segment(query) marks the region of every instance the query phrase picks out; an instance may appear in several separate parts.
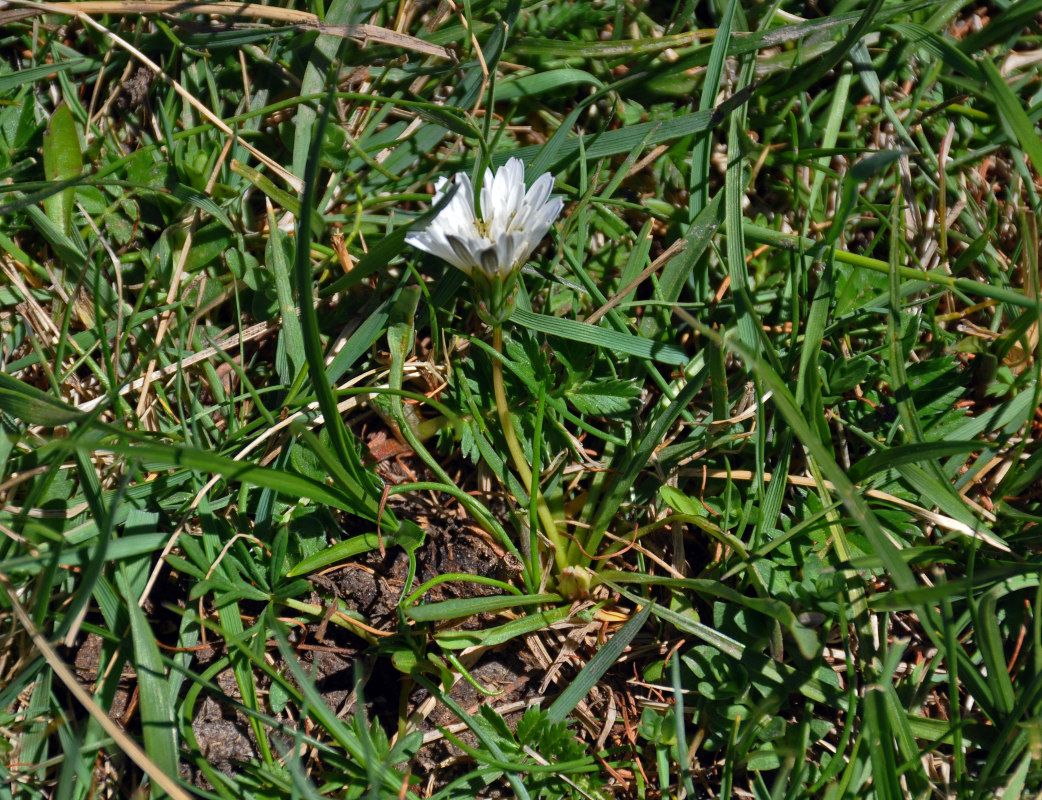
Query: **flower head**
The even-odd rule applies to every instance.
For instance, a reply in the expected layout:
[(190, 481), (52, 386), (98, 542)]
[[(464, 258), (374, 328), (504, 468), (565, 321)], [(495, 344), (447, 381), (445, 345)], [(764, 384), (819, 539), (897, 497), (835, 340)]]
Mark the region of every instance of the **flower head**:
[[(425, 231), (407, 235), (406, 242), (419, 249), (443, 259), (476, 279), (507, 278), (519, 269), (549, 230), (563, 208), (563, 199), (550, 197), (554, 181), (549, 173), (542, 174), (526, 192), (523, 161), (512, 157), (497, 173), (486, 169), (480, 197), (480, 218), (475, 214), (474, 189), (468, 175), (462, 172), (454, 175), (455, 193)], [(447, 194), (448, 179), (442, 178), (436, 183), (435, 206)]]

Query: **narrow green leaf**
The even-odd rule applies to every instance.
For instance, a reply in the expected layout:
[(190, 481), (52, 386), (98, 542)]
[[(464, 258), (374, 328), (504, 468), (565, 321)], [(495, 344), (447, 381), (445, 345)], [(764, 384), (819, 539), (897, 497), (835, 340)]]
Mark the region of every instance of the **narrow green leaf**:
[[(360, 506), (366, 507), (365, 518), (374, 519), (376, 514), (369, 510), (380, 495), (381, 488), (375, 475), (365, 469), (355, 441), (348, 431), (338, 409), (336, 398), (326, 372), (324, 348), (314, 303), (310, 252), (312, 215), (316, 200), (318, 174), (324, 133), (328, 120), (332, 98), (328, 97), (307, 154), (298, 231), (294, 274), (308, 369), (334, 453), (357, 483), (353, 486), (340, 487), (352, 494)], [(397, 520), (389, 509), (384, 508), (382, 514), (391, 530), (398, 529)], [(351, 4), (337, 0), (337, 8), (346, 14)]]
[(277, 207), (284, 209), (298, 218), (300, 214), (300, 200), (278, 186), (263, 174), (257, 170), (234, 159), (229, 166), (231, 170), (245, 178), (274, 202)]
[(784, 91), (786, 95), (793, 96), (818, 83), (826, 74), (837, 66), (848, 54), (852, 48), (868, 31), (884, 3), (884, 0), (869, 0), (861, 14), (842, 39), (821, 57), (792, 72), (787, 78), (778, 84), (778, 91)]
[(867, 737), (871, 763), (872, 784), (875, 796), (882, 800), (902, 800), (903, 796), (899, 781), (896, 755), (887, 712), (884, 690), (882, 686), (872, 686), (866, 691), (863, 699), (864, 721), (861, 736)]
[[(182, 184), (178, 184), (170, 189), (170, 195), (183, 202), (201, 210), (212, 217), (228, 230), (233, 232), (238, 230), (223, 209), (211, 198)], [(92, 184), (97, 183), (96, 179), (92, 179)], [(145, 190), (152, 187), (140, 187)]]
[(132, 660), (136, 671), (142, 733), (146, 754), (169, 776), (175, 779), (178, 775), (178, 741), (174, 710), (167, 689), (167, 679), (165, 667), (154, 634), (144, 613), (137, 603), (137, 598), (130, 589), (130, 583), (125, 572), (121, 567), (119, 575), (125, 601), (124, 606), (130, 618), (132, 653)]
[(394, 297), (386, 299), (375, 308), (362, 324), (358, 326), (333, 358), (327, 369), (327, 374), (331, 383), (336, 383), (359, 358), (366, 353), (383, 333)]
[[(775, 662), (768, 657), (748, 650), (745, 645), (707, 625), (656, 603), (651, 603), (652, 613), (661, 620), (670, 624), (679, 630), (690, 634), (742, 664), (748, 672), (782, 688), (786, 691), (798, 691), (812, 701), (843, 707), (843, 703), (838, 681), (830, 669), (823, 668), (809, 675), (788, 665)], [(621, 586), (605, 580), (605, 583), (618, 591), (631, 602), (644, 603), (645, 599)]]
[(1018, 800), (1022, 797), (1030, 767), (1034, 760), (1032, 754), (1028, 752), (1023, 755), (1017, 768), (1009, 777), (1006, 785), (997, 791), (997, 796), (1011, 800)]
[(885, 27), (911, 43), (925, 50), (931, 55), (944, 61), (950, 68), (960, 71), (967, 77), (978, 79), (982, 77), (981, 69), (975, 61), (956, 47), (954, 43), (940, 35), (918, 24), (908, 21), (901, 21), (891, 23)]
[(658, 343), (648, 339), (570, 320), (538, 314), (519, 308), (511, 316), (511, 321), (524, 327), (549, 335), (582, 342), (640, 358), (649, 359), (672, 365), (686, 365), (690, 358), (683, 350), (675, 345)]
[(294, 300), (291, 279), (291, 266), (285, 250), (290, 241), (286, 235), (278, 226), (273, 209), (269, 209), (268, 218), (269, 237), (265, 251), (267, 262), (273, 274), (282, 326), (276, 361), (276, 367), (284, 384), (291, 385), (295, 383), (298, 375), (306, 368), (306, 357), (303, 334), (297, 304)]
[[(259, 712), (258, 696), (253, 667), (243, 648), (235, 648), (228, 653), (243, 706), (254, 712)], [(241, 641), (244, 637), (244, 630), (241, 613), (238, 602), (227, 596), (219, 593), (216, 598), (219, 619), (226, 640)], [(256, 744), (264, 763), (271, 765), (273, 760), (270, 744), (263, 725), (258, 717), (250, 714), (249, 721)], [(253, 637), (255, 641), (263, 642), (263, 638)]]
[(724, 219), (724, 192), (718, 192), (689, 226), (684, 236), (685, 246), (680, 256), (670, 261), (663, 269), (658, 288), (659, 297), (670, 302), (675, 302), (696, 261), (705, 252)]
[(579, 84), (588, 84), (600, 89), (604, 87), (603, 83), (593, 75), (583, 70), (566, 68), (533, 73), (519, 78), (500, 81), (496, 87), (496, 101), (505, 101), (536, 96), (568, 86)]
[(306, 499), (351, 512), (375, 521), (370, 502), (359, 487), (350, 487), (351, 493), (343, 493), (312, 479), (289, 472), (233, 459), (185, 446), (176, 446), (159, 443), (149, 444), (134, 444), (118, 442), (86, 443), (80, 446), (90, 450), (118, 453), (128, 458), (142, 459), (155, 468), (189, 469), (208, 474), (219, 474), (228, 481), (271, 489), (289, 498)]
[[(747, 174), (741, 141), (745, 134), (745, 116), (744, 107), (730, 117), (728, 128), (728, 153), (734, 153), (728, 159), (725, 181), (725, 216), (727, 227), (726, 245), (728, 273), (730, 280), (730, 290), (737, 312), (737, 329), (743, 344), (751, 350), (758, 350), (761, 327), (750, 293), (750, 281), (749, 270), (746, 264), (744, 236), (743, 232), (744, 218), (742, 207), (747, 181)], [(752, 77), (752, 72), (747, 63), (741, 71), (739, 79), (744, 87)]]
[(966, 454), (990, 447), (987, 443), (971, 441), (946, 440), (941, 442), (927, 442), (891, 447), (880, 447), (872, 454), (852, 464), (848, 473), (852, 482), (861, 483), (876, 474), (898, 465), (910, 463), (916, 464), (958, 454)]
[(637, 39), (621, 41), (587, 42), (575, 42), (562, 39), (543, 39), (532, 37), (526, 37), (515, 45), (514, 49), (518, 52), (528, 54), (550, 56), (557, 58), (579, 58), (586, 59), (623, 58), (660, 52), (668, 48), (691, 46), (703, 32), (699, 31), (676, 34), (668, 36)]
[[(656, 448), (660, 446), (668, 431), (686, 406), (700, 390), (705, 380), (707, 369), (703, 369), (688, 379), (687, 383), (666, 406), (658, 408), (647, 426), (645, 434), (633, 449), (620, 451), (618, 471), (613, 473), (592, 519), (592, 527), (584, 546), (585, 553), (595, 554), (607, 529), (621, 504), (631, 491), (639, 475), (644, 469)], [(584, 564), (576, 548), (576, 552), (570, 556), (574, 563)]]
[(1003, 124), (1011, 130), (1016, 140), (1032, 162), (1036, 173), (1042, 173), (1042, 141), (1037, 130), (1021, 103), (1012, 92), (996, 66), (989, 58), (983, 58), (980, 62), (982, 72), (998, 108)]
[[(43, 157), (44, 171), (48, 180), (57, 182), (69, 180), (77, 177), (83, 172), (83, 158), (80, 140), (72, 113), (66, 104), (62, 104), (52, 114), (43, 138)], [(65, 235), (70, 235), (72, 227), (72, 215), (75, 198), (75, 188), (70, 186), (44, 200), (44, 207), (48, 216)]]
[(603, 579), (621, 585), (626, 584), (688, 589), (708, 597), (724, 599), (734, 606), (742, 606), (775, 619), (785, 627), (793, 637), (805, 658), (810, 659), (816, 655), (818, 650), (816, 637), (813, 632), (800, 624), (791, 608), (779, 600), (747, 596), (718, 581), (703, 579), (685, 579), (667, 578), (639, 573), (628, 573), (612, 571), (606, 571), (599, 576)]
[(27, 423), (49, 427), (56, 427), (79, 421), (86, 418), (87, 414), (5, 373), (0, 373), (0, 409)]
[[(295, 577), (307, 574), (353, 557), (358, 554), (375, 550), (380, 546), (380, 538), (374, 533), (350, 537), (352, 538), (339, 542), (301, 561), (288, 571), (287, 577)], [(391, 536), (384, 536), (384, 546), (395, 545), (395, 539)]]
[[(323, 93), (329, 75), (339, 73), (338, 55), (345, 44), (345, 38), (330, 34), (322, 34), (315, 39), (298, 92), (302, 95)], [(314, 129), (319, 115), (310, 104), (303, 104), (298, 107), (294, 123), (295, 131), (293, 148), (292, 173), (303, 180), (308, 170), (309, 161), (316, 157), (311, 151)], [(322, 22), (328, 25), (339, 26), (351, 23), (357, 8), (357, 0), (332, 0), (325, 12)]]
[(430, 123), (440, 126), (458, 135), (474, 140), (481, 140), (481, 133), (471, 125), (462, 117), (442, 107), (426, 104), (419, 104), (414, 107), (418, 115)]
[[(53, 63), (47, 63), (21, 70), (8, 74), (0, 75), (0, 93), (5, 93), (18, 87), (30, 85), (41, 79), (50, 79), (58, 73), (68, 71), (78, 71), (90, 64), (90, 60), (83, 58)], [(29, 102), (27, 97), (24, 102)]]
[[(48, 747), (49, 735), (52, 722), (52, 700), (51, 696), (54, 673), (48, 669), (32, 670), (30, 674), (39, 671), (39, 676), (31, 690), (28, 703), (24, 713), (25, 720), (30, 723), (20, 738), (21, 753), (27, 764), (39, 763), (46, 760), (49, 754)], [(41, 660), (33, 666), (40, 667), (46, 664)]]
[[(659, 122), (639, 123), (599, 134), (589, 135), (585, 138), (585, 156), (588, 161), (630, 152), (634, 146), (642, 143), (647, 147), (713, 128), (726, 118), (720, 109), (731, 107), (725, 103), (721, 108), (710, 111), (690, 113)], [(500, 166), (513, 157), (518, 157), (527, 163), (533, 161), (533, 170), (544, 172), (553, 170), (555, 166), (576, 158), (579, 153), (579, 144), (577, 139), (563, 137), (545, 145), (528, 146), (495, 154), (492, 158), (492, 165)], [(544, 151), (553, 142), (553, 149)], [(532, 160), (539, 157), (538, 163)], [(743, 102), (749, 99), (743, 96)]]
[[(939, 271), (928, 271), (898, 265), (896, 269), (901, 279), (931, 283), (958, 291), (970, 296), (988, 297), (1016, 306), (1038, 311), (1039, 305), (1035, 300), (1015, 291), (1003, 287), (964, 278), (956, 278)], [(745, 236), (754, 241), (790, 250), (802, 250), (808, 257), (818, 258), (827, 245), (809, 238), (781, 232), (747, 222), (743, 226)], [(888, 262), (841, 250), (836, 252), (836, 261), (856, 267), (888, 274), (891, 268)]]
[(457, 650), (475, 646), (494, 647), (521, 636), (543, 630), (556, 623), (568, 618), (571, 613), (569, 607), (558, 607), (546, 611), (529, 613), (522, 617), (499, 626), (475, 631), (443, 631), (434, 635), (440, 647), (451, 650)]
[(516, 606), (557, 603), (561, 601), (561, 596), (554, 594), (524, 595), (520, 596), (510, 594), (485, 597), (476, 597), (456, 599), (421, 605), (405, 609), (405, 615), (419, 622), (438, 621), (466, 617), (476, 614), (498, 611)]
[[(417, 674), (414, 679), (451, 711), (454, 715), (468, 726), (484, 749), (490, 753), (495, 761), (504, 764), (510, 763), (498, 744), (502, 739), (502, 734), (494, 730), (482, 716), (472, 716), (454, 700), (434, 685), (423, 674)], [(518, 800), (531, 800), (524, 784), (517, 775), (510, 771), (505, 776)], [(473, 784), (468, 780), (469, 795), (475, 794)], [(490, 781), (502, 775), (502, 770), (489, 776)], [(478, 756), (482, 753), (473, 749), (469, 755)], [(465, 748), (465, 744), (459, 743)]]
[[(350, 754), (351, 758), (359, 764), (366, 764), (367, 751), (354, 729), (332, 709), (316, 686), (314, 677), (308, 674), (298, 661), (297, 652), (289, 643), (280, 624), (273, 618), (267, 621), (267, 629), (271, 631), (288, 670), (304, 699), (304, 707), (327, 734)], [(382, 789), (396, 797), (401, 796), (402, 774), (382, 763), (373, 763), (378, 782), (373, 789), (378, 792)], [(405, 795), (407, 800), (416, 800), (416, 795), (408, 791)]]
[[(74, 455), (79, 472), (81, 489), (99, 529), (99, 533), (93, 553), (87, 556), (85, 547), (80, 551), (84, 556), (84, 562), (73, 597), (66, 603), (64, 609), (65, 617), (55, 631), (55, 638), (64, 638), (79, 618), (81, 613), (85, 609), (95, 587), (107, 564), (117, 563), (120, 558), (127, 558), (127, 544), (146, 537), (128, 530), (124, 539), (112, 541), (115, 527), (115, 512), (124, 499), (124, 494), (136, 470), (125, 469), (110, 505), (106, 505), (102, 497), (101, 484), (94, 466), (84, 452), (78, 450)], [(122, 544), (119, 557), (115, 544)]]
[[(737, 0), (730, 0), (721, 15), (710, 53), (699, 103), (699, 111), (709, 111), (718, 94), (731, 40), (731, 28), (738, 5)], [(692, 158), (689, 185), (691, 193), (689, 201), (689, 218), (694, 223), (709, 204), (710, 161), (712, 138), (708, 131), (695, 135), (692, 150)], [(675, 301), (679, 294), (675, 294), (673, 288), (675, 281), (670, 281), (667, 285), (671, 290), (662, 296)], [(713, 216), (719, 222), (719, 212)]]
[(929, 792), (929, 784), (923, 774), (920, 749), (916, 741), (908, 710), (903, 706), (895, 688), (894, 681), (891, 679), (882, 684), (882, 688), (890, 729), (893, 733), (898, 753), (903, 761), (901, 768), (912, 794), (923, 796)]
[[(168, 533), (149, 533), (117, 539), (108, 544), (107, 548), (96, 548), (94, 555), (85, 546), (63, 551), (57, 562), (58, 566), (89, 569), (97, 553), (103, 553), (105, 562), (109, 564), (122, 560), (161, 550), (170, 537)], [(48, 550), (42, 550), (36, 555), (27, 555), (10, 558), (0, 561), (0, 571), (6, 574), (23, 574), (34, 575), (46, 566), (46, 559), (49, 555)], [(83, 583), (88, 586), (93, 590), (93, 584)]]
[(988, 685), (992, 690), (994, 707), (1003, 715), (1012, 713), (1016, 700), (1016, 694), (1007, 667), (1002, 635), (999, 630), (999, 619), (997, 613), (997, 601), (1001, 589), (997, 588), (985, 593), (981, 598), (975, 614), (975, 635), (987, 671)]
[(643, 628), (651, 613), (652, 608), (651, 604), (645, 604), (593, 657), (547, 710), (547, 717), (552, 722), (562, 722), (576, 706), (600, 680), (610, 667), (616, 664), (626, 648)]

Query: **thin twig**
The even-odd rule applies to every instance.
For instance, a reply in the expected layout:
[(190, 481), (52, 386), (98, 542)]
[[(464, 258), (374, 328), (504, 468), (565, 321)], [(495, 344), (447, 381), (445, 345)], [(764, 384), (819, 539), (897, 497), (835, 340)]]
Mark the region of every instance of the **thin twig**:
[(625, 287), (619, 291), (602, 306), (584, 320), (585, 324), (594, 324), (616, 306), (645, 280), (662, 266), (685, 249), (687, 242), (682, 239), (678, 239), (650, 265), (646, 268)]
[[(123, 2), (119, 0), (88, 0), (84, 2), (60, 2), (43, 4), (14, 0), (28, 6), (32, 13), (49, 12), (76, 16), (113, 14), (134, 16), (169, 13), (178, 13), (194, 15), (216, 15), (270, 20), (316, 30), (324, 34), (349, 38), (364, 46), (370, 42), (403, 48), (446, 59), (455, 60), (453, 51), (406, 34), (369, 24), (339, 25), (327, 25), (312, 13), (256, 3), (234, 2), (179, 2), (175, 0), (147, 0), (143, 2)], [(23, 12), (7, 12), (22, 18), (31, 15)]]

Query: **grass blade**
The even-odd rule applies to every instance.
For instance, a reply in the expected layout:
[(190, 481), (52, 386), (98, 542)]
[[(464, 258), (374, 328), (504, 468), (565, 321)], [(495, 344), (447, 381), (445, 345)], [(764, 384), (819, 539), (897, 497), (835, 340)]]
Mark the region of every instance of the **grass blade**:
[(583, 668), (577, 676), (547, 710), (548, 719), (555, 722), (563, 721), (567, 716), (620, 657), (633, 639), (643, 628), (652, 611), (651, 604), (645, 604), (594, 656)]

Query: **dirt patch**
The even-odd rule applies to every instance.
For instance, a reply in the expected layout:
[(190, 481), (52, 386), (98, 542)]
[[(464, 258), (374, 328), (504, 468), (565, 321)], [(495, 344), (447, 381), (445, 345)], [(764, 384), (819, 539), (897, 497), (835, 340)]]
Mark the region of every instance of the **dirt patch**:
[[(421, 715), (425, 743), (414, 760), (414, 774), (438, 775), (435, 788), (472, 767), (462, 751), (441, 735), (439, 728), (449, 728), (467, 744), (476, 743), (453, 713), (430, 699), (428, 693), (394, 665), (389, 657), (353, 631), (331, 623), (328, 616), (291, 632), (299, 664), (310, 677), (330, 709), (344, 720), (359, 711), (356, 689), (362, 679), (366, 719), (378, 721), (390, 738), (396, 733), (401, 712)], [(514, 562), (485, 533), (452, 516), (453, 501), (448, 498), (405, 499), (393, 507), (398, 517), (412, 519), (426, 531), (425, 540), (415, 553), (416, 569), (410, 592), (437, 576), (452, 574), (511, 579), (517, 572)], [(391, 632), (399, 629), (399, 606), (410, 569), (409, 555), (400, 547), (387, 547), (384, 552), (370, 551), (310, 579), (314, 590), (305, 601), (332, 611), (337, 601), (363, 616), (374, 630)], [(466, 680), (458, 680), (448, 694), (469, 713), (476, 713), (482, 702), (508, 710), (504, 716), (512, 727), (540, 686), (528, 675), (535, 666), (523, 652), (527, 645), (521, 639), (466, 661), (471, 679), (491, 694), (485, 695)], [(247, 717), (226, 701), (240, 697), (230, 668), (216, 678), (224, 695), (208, 694), (197, 703), (191, 726), (200, 751), (213, 768), (229, 775), (238, 770), (237, 763), (258, 758), (257, 746)], [(422, 597), (424, 603), (500, 594), (500, 588), (464, 580), (437, 582)], [(458, 623), (458, 629), (476, 629), (504, 621), (491, 615), (478, 615)], [(270, 650), (276, 669), (289, 676), (287, 666), (276, 650)], [(201, 788), (209, 785), (202, 772), (193, 768), (191, 780)], [(258, 674), (257, 683), (262, 697), (269, 688), (269, 680)], [(297, 724), (291, 715), (281, 713), (280, 718), (292, 728)]]

